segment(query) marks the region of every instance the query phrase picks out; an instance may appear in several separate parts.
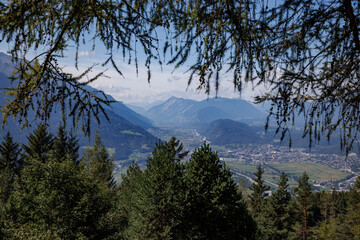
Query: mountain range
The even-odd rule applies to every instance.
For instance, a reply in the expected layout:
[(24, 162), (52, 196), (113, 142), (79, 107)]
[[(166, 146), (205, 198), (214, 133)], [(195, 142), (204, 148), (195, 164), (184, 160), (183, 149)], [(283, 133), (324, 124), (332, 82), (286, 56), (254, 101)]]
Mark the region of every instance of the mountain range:
[(245, 122), (252, 122), (259, 121), (264, 123), (267, 113), (253, 106), (252, 104), (245, 100), (240, 99), (212, 98), (201, 101), (172, 97), (162, 103), (153, 107), (146, 111), (144, 115), (152, 120), (155, 124), (162, 125), (200, 126), (205, 123), (209, 123), (218, 119), (230, 119)]
[(252, 127), (246, 124), (241, 122), (237, 122), (229, 119), (219, 119), (212, 122), (205, 128), (201, 132), (211, 143), (217, 145), (240, 144), (257, 143), (261, 140), (260, 136), (257, 132), (257, 127)]
[[(114, 101), (110, 106), (104, 106), (109, 119), (109, 122), (103, 115), (99, 114), (100, 122), (99, 126), (95, 120), (91, 118), (91, 129), (92, 133), (98, 131), (104, 144), (106, 147), (115, 149), (114, 160), (126, 159), (129, 155), (135, 151), (143, 152), (151, 150), (158, 139), (144, 129), (153, 127), (149, 119), (135, 112), (122, 103), (114, 100), (109, 94), (107, 98)], [(14, 68), (14, 66), (9, 56), (0, 52), (0, 107), (7, 103), (6, 102), (4, 91), (8, 88), (12, 86), (9, 78)], [(26, 136), (34, 129), (39, 122), (35, 121), (30, 122), (31, 126), (27, 129), (21, 130), (21, 126), (17, 120), (9, 116), (8, 122), (0, 132), (0, 136), (5, 134), (9, 130), (15, 141), (22, 143), (27, 143)], [(58, 126), (62, 121), (61, 111), (55, 109), (51, 114), (49, 122), (49, 128), (51, 132), (55, 133)], [(85, 137), (83, 132), (78, 129), (75, 130), (78, 137), (80, 146), (93, 145), (93, 135), (90, 137)], [(66, 124), (69, 129), (72, 127), (72, 122), (69, 118)], [(30, 111), (28, 115), (30, 119), (36, 114)], [(88, 90), (93, 91), (97, 90), (87, 85)]]

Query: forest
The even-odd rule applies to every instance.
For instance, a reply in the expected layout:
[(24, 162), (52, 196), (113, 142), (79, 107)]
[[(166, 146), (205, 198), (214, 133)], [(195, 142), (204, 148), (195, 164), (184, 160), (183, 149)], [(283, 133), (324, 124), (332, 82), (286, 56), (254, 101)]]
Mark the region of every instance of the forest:
[(242, 182), (236, 184), (228, 167), (220, 161), (218, 155), (206, 143), (191, 153), (188, 160), (184, 162), (184, 157), (190, 153), (183, 151), (181, 142), (173, 138), (166, 142), (158, 142), (151, 155), (146, 160), (147, 166), (143, 170), (134, 162), (122, 177), (122, 181), (117, 183), (112, 175), (114, 165), (111, 157), (102, 143), (98, 133), (95, 137), (94, 146), (89, 147), (80, 155), (77, 140), (71, 132), (66, 132), (64, 126), (59, 126), (56, 136), (50, 133), (45, 125), (40, 125), (27, 137), (28, 143), (21, 146), (13, 140), (9, 132), (0, 144), (0, 198), (1, 202), (0, 229), (0, 239), (172, 239), (342, 239), (360, 239), (360, 177), (348, 192), (313, 192), (308, 176), (305, 171), (293, 191), (289, 191), (286, 173), (281, 174), (279, 187), (271, 193), (262, 178), (264, 172), (260, 165), (254, 175), (253, 182), (248, 190)]
[[(280, 1), (252, 0), (241, 1), (233, 0), (190, 0), (186, 1), (162, 0), (76, 0), (72, 1), (52, 0), (0, 0), (0, 41), (11, 56), (16, 68), (11, 77), (16, 87), (2, 89), (8, 96), (6, 104), (1, 106), (3, 126), (11, 116), (26, 128), (35, 119), (43, 123), (27, 137), (28, 143), (20, 146), (8, 133), (0, 145), (0, 212), (0, 239), (360, 239), (360, 180), (347, 192), (314, 192), (305, 171), (292, 192), (288, 188), (286, 175), (282, 173), (279, 188), (270, 194), (262, 178), (263, 171), (260, 165), (254, 175), (254, 184), (248, 189), (232, 180), (230, 169), (220, 161), (215, 151), (205, 144), (190, 154), (190, 158), (185, 162), (181, 143), (174, 138), (166, 142), (158, 142), (143, 169), (134, 163), (123, 177), (121, 183), (116, 183), (112, 175), (113, 162), (97, 134), (94, 145), (81, 154), (76, 138), (61, 125), (56, 135), (49, 134), (46, 126), (54, 109), (60, 107), (64, 119), (69, 118), (89, 135), (91, 119), (99, 121), (100, 114), (108, 118), (104, 106), (111, 103), (104, 92), (87, 90), (87, 85), (106, 75), (106, 68), (111, 67), (123, 78), (122, 64), (126, 63), (135, 67), (136, 75), (140, 67), (145, 69), (147, 82), (153, 81), (151, 66), (172, 65), (175, 70), (185, 66), (188, 73), (187, 84), (195, 83), (197, 91), (209, 96), (210, 91), (218, 92), (224, 72), (231, 74), (234, 90), (241, 93), (245, 86), (266, 86), (267, 90), (255, 97), (255, 103), (270, 102), (271, 108), (264, 129), (268, 129), (270, 120), (276, 121), (276, 132), (283, 141), (287, 136), (291, 147), (290, 129), (294, 126), (295, 117), (301, 115), (305, 120), (303, 135), (311, 145), (323, 139), (338, 138), (346, 154), (359, 145), (358, 136), (360, 129), (360, 36), (360, 2), (353, 0), (284, 0)], [(77, 74), (69, 73), (63, 60), (70, 56), (74, 69), (79, 69), (79, 52), (85, 44), (91, 45), (90, 49), (105, 52), (107, 57), (88, 65)], [(90, 76), (96, 65), (105, 68)]]

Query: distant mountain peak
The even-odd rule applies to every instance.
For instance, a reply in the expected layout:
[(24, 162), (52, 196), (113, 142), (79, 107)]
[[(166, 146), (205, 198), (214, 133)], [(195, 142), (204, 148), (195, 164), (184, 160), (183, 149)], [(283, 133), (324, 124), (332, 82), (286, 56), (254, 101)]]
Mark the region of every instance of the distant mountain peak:
[(151, 108), (145, 112), (145, 116), (151, 119), (157, 124), (174, 125), (184, 124), (188, 126), (194, 124), (196, 125), (204, 123), (208, 123), (216, 119), (227, 118), (235, 120), (250, 121), (265, 121), (266, 113), (256, 108), (250, 103), (245, 100), (240, 99), (214, 98), (210, 98), (200, 101), (195, 101), (195, 100), (179, 98), (173, 96), (164, 102)]

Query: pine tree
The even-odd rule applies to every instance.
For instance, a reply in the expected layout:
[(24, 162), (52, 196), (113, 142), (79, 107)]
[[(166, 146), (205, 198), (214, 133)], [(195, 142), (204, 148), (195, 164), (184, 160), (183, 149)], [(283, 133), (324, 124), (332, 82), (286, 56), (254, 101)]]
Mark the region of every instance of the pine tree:
[(69, 134), (65, 129), (65, 126), (61, 125), (59, 125), (57, 134), (54, 139), (53, 147), (56, 158), (60, 160), (61, 159), (65, 158), (68, 154), (70, 155), (74, 162), (78, 161), (78, 157), (79, 157), (78, 153), (79, 147), (77, 137), (72, 134), (71, 130)]
[(23, 144), (22, 146), (24, 150), (24, 157), (26, 161), (29, 159), (33, 158), (37, 158), (42, 161), (45, 161), (50, 150), (52, 150), (54, 146), (54, 141), (52, 133), (48, 133), (46, 125), (42, 124), (38, 125), (37, 129), (33, 130), (35, 131), (27, 137), (28, 141), (28, 144), (26, 145)]
[(298, 181), (298, 186), (294, 188), (294, 192), (296, 196), (296, 199), (299, 204), (299, 207), (302, 221), (301, 234), (303, 240), (307, 239), (308, 229), (308, 217), (309, 213), (308, 211), (310, 207), (311, 204), (312, 190), (311, 184), (309, 182), (309, 177), (305, 171), (302, 176)]
[[(29, 158), (28, 163), (23, 168), (20, 178), (15, 181), (13, 194), (10, 196), (5, 212), (6, 222), (4, 232), (7, 237), (18, 239), (42, 239), (46, 236), (57, 239), (102, 239), (114, 235), (113, 225), (105, 224), (107, 217), (113, 210), (114, 202), (109, 194), (101, 189), (97, 182), (93, 181), (88, 175), (83, 165), (74, 163), (73, 159), (69, 156), (60, 161), (56, 158), (54, 153), (51, 150), (47, 157), (46, 161), (39, 161), (35, 158)], [(114, 224), (117, 222), (113, 217)]]
[(253, 177), (254, 182), (251, 184), (250, 189), (252, 192), (250, 196), (251, 208), (252, 212), (255, 217), (258, 217), (261, 213), (263, 205), (267, 196), (266, 191), (270, 189), (270, 187), (264, 184), (264, 179), (263, 181), (262, 176), (264, 172), (264, 169), (263, 171), (260, 164), (257, 169), (257, 172), (254, 173), (255, 177), (254, 179)]
[(360, 177), (357, 177), (354, 186), (350, 188), (349, 192), (347, 194), (347, 201), (348, 203), (347, 212), (345, 216), (346, 234), (349, 239), (360, 239)]
[(186, 194), (186, 239), (202, 239), (206, 240), (217, 239), (253, 239), (255, 231), (255, 224), (247, 209), (245, 204), (237, 190), (236, 184), (231, 177), (232, 175), (229, 169), (220, 160), (217, 154), (211, 150), (208, 144), (204, 144), (201, 148), (195, 150), (188, 161), (185, 166)]
[(23, 165), (23, 162), (21, 158), (19, 158), (20, 154), (19, 144), (14, 142), (9, 132), (8, 131), (6, 135), (0, 146), (0, 199), (2, 203), (6, 202), (9, 196), (12, 189), (13, 182), (15, 177), (20, 175), (20, 171)]
[(88, 148), (83, 157), (83, 161), (87, 167), (90, 176), (95, 179), (99, 182), (104, 183), (109, 187), (114, 187), (116, 183), (113, 176), (113, 172), (114, 164), (112, 159), (109, 155), (99, 136), (98, 131), (95, 136), (94, 142), (94, 146)]
[(262, 239), (289, 239), (290, 235), (292, 235), (294, 222), (294, 215), (290, 203), (291, 199), (291, 195), (288, 189), (288, 179), (285, 173), (281, 172), (280, 181), (279, 185), (277, 189), (268, 199), (266, 203), (263, 211), (263, 215), (259, 222), (261, 226), (262, 232)]
[(133, 192), (132, 201), (129, 213), (128, 226), (125, 232), (125, 239), (184, 239), (184, 231), (183, 224), (184, 220), (183, 216), (184, 200), (185, 196), (184, 191), (184, 183), (183, 176), (184, 168), (180, 161), (186, 155), (182, 151), (182, 144), (174, 138), (164, 143), (158, 142), (151, 155), (147, 160), (147, 167), (142, 174), (135, 168), (135, 173), (140, 175), (139, 180), (135, 185), (136, 187)]
[(121, 183), (119, 187), (119, 208), (120, 214), (123, 218), (122, 219), (124, 228), (127, 228), (129, 225), (129, 219), (137, 218), (134, 216), (130, 216), (135, 212), (132, 208), (136, 199), (136, 193), (137, 189), (142, 188), (141, 184), (143, 181), (142, 176), (143, 178), (143, 172), (137, 164), (134, 161), (129, 167), (126, 172), (126, 174), (123, 174)]

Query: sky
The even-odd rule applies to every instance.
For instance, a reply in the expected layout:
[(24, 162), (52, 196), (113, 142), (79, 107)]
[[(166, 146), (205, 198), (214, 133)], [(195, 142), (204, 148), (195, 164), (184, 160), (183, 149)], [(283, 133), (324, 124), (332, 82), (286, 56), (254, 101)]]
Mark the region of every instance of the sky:
[[(189, 75), (186, 71), (189, 66), (185, 64), (184, 67), (174, 70), (174, 65), (160, 65), (156, 63), (152, 63), (151, 70), (151, 80), (148, 84), (147, 72), (143, 61), (139, 60), (139, 74), (136, 73), (136, 69), (134, 65), (129, 65), (120, 58), (116, 62), (123, 76), (119, 75), (114, 68), (110, 65), (105, 68), (99, 67), (94, 68), (93, 75), (101, 71), (105, 70), (106, 77), (102, 77), (91, 84), (91, 86), (102, 90), (116, 99), (125, 103), (137, 105), (141, 106), (145, 106), (152, 103), (166, 100), (172, 96), (189, 99), (198, 100), (202, 100), (207, 98), (216, 96), (215, 90), (211, 91), (210, 95), (205, 94), (205, 90), (197, 90), (198, 84), (195, 78), (189, 87), (188, 82)], [(241, 94), (233, 89), (232, 74), (223, 74), (220, 79), (220, 88), (217, 97), (240, 98), (252, 101), (254, 96), (260, 92), (264, 87), (254, 90), (250, 84)], [(79, 71), (76, 70), (73, 64), (68, 63), (66, 70), (75, 74), (85, 70), (89, 66), (96, 62), (99, 63), (103, 62), (106, 58), (102, 51), (91, 51), (85, 48), (79, 52)]]
[[(165, 65), (161, 66), (157, 63), (152, 63), (151, 68), (151, 73), (152, 77), (150, 83), (148, 83), (147, 76), (147, 72), (141, 55), (139, 55), (139, 73), (136, 75), (136, 69), (134, 64), (130, 65), (121, 58), (115, 60), (123, 76), (119, 75), (111, 65), (101, 67), (101, 64), (107, 59), (106, 50), (99, 43), (93, 52), (91, 43), (80, 46), (78, 63), (79, 61), (78, 69), (75, 68), (74, 57), (75, 59), (75, 48), (71, 47), (65, 53), (65, 57), (59, 60), (60, 65), (68, 72), (75, 74), (79, 74), (90, 66), (97, 64), (94, 68), (89, 77), (94, 76), (101, 71), (105, 71), (105, 75), (89, 85), (102, 90), (117, 100), (126, 103), (145, 107), (153, 103), (159, 103), (173, 96), (180, 98), (199, 100), (215, 97), (216, 93), (213, 89), (208, 96), (203, 90), (197, 91), (198, 83), (195, 79), (188, 87), (188, 81), (189, 75), (186, 71), (190, 64), (184, 66), (174, 71), (174, 65)], [(240, 98), (252, 101), (254, 96), (260, 93), (264, 88), (254, 90), (250, 84), (241, 94), (233, 89), (232, 74), (222, 74), (220, 81), (220, 88), (217, 97)], [(5, 52), (9, 51), (9, 46), (5, 43), (0, 43), (0, 51)], [(37, 53), (34, 52), (28, 56), (33, 56)]]

